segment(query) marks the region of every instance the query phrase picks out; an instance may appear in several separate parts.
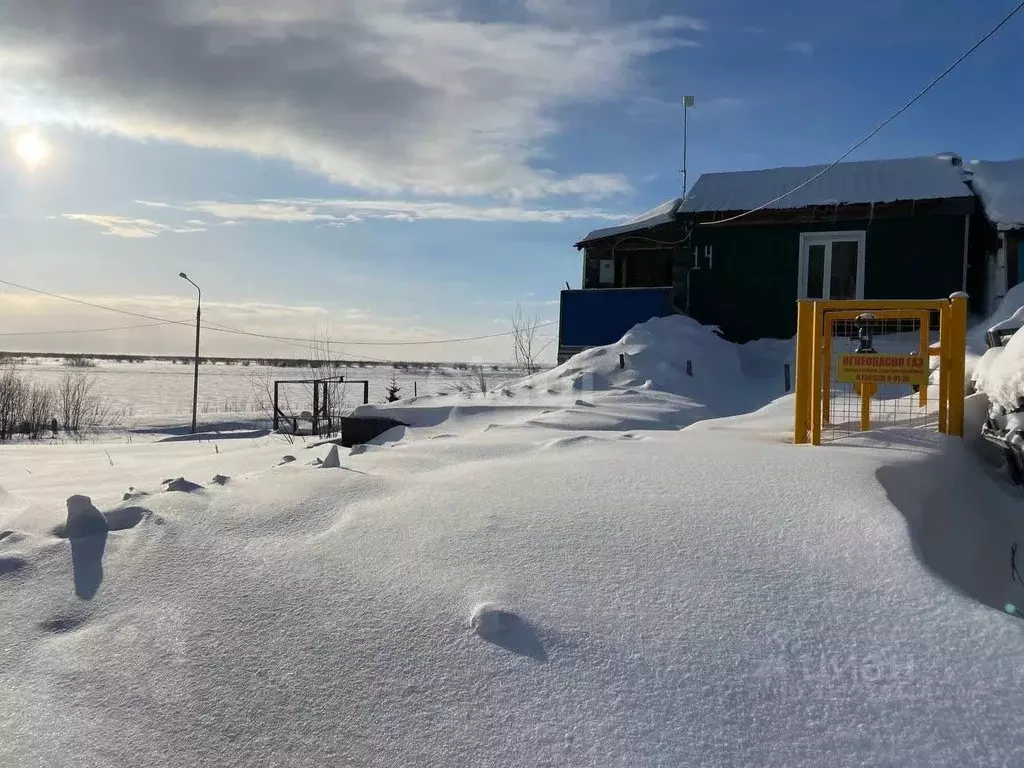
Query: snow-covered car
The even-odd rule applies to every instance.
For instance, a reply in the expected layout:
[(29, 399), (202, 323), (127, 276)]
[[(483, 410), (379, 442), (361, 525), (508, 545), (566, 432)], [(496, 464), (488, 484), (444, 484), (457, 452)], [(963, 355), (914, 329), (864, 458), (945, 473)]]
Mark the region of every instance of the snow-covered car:
[(987, 351), (980, 361), (975, 374), (977, 389), (989, 397), (989, 411), (982, 428), (982, 437), (1002, 450), (1013, 482), (1018, 485), (1024, 485), (1024, 385), (1024, 332), (1020, 332), (1024, 324), (1024, 306), (1010, 317), (990, 327), (986, 334)]

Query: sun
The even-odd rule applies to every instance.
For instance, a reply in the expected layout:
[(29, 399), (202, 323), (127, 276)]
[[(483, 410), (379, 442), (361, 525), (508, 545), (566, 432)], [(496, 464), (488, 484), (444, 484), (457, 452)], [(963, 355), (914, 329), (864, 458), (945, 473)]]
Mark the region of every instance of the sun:
[(36, 132), (27, 132), (19, 135), (14, 139), (14, 149), (21, 160), (27, 165), (34, 167), (44, 163), (50, 154), (50, 145)]

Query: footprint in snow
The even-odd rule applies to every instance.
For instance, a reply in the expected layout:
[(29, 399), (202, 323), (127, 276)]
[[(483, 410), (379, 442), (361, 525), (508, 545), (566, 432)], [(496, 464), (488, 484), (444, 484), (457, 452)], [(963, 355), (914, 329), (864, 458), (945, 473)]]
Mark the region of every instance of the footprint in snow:
[(281, 466), (292, 463), (296, 461), (296, 457), (292, 455), (284, 455), (278, 465)]
[(0, 577), (17, 573), (22, 570), (29, 564), (25, 558), (15, 555), (0, 557)]
[(493, 605), (483, 604), (475, 609), (470, 619), (470, 627), (476, 635), (485, 641), (522, 656), (527, 657), (539, 662), (545, 662), (548, 657), (541, 640), (530, 625), (514, 613), (500, 609)]
[[(99, 535), (104, 535), (109, 532), (133, 529), (145, 520), (157, 525), (163, 525), (164, 519), (145, 508), (136, 506), (118, 508), (105, 513), (95, 508), (89, 498), (84, 496), (73, 496), (68, 501), (68, 521), (54, 527), (51, 531), (52, 535), (59, 538), (70, 539)], [(72, 502), (72, 498), (85, 500)]]
[(150, 495), (145, 491), (140, 490), (130, 486), (128, 490), (123, 496), (122, 502), (146, 497)]
[(225, 486), (230, 482), (231, 478), (228, 476), (217, 474), (212, 478), (211, 482), (216, 485), (221, 486)]
[(82, 627), (86, 623), (88, 616), (80, 614), (74, 614), (70, 615), (59, 615), (44, 621), (39, 624), (40, 629), (55, 634), (62, 634), (71, 632)]
[(569, 448), (583, 445), (596, 439), (587, 435), (579, 435), (577, 436), (558, 438), (541, 444), (542, 450), (555, 450)]
[(0, 533), (0, 542), (6, 541), (9, 545), (21, 540), (25, 537), (23, 534), (13, 530), (2, 530)]

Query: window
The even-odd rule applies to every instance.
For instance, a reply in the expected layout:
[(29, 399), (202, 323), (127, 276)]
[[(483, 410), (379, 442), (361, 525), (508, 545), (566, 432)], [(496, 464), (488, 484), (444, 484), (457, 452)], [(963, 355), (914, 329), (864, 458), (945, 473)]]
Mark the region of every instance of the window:
[(667, 249), (645, 250), (634, 251), (620, 251), (626, 258), (626, 275), (624, 287), (632, 288), (651, 287), (663, 287), (672, 285), (672, 260), (673, 252)]
[(798, 298), (839, 300), (864, 298), (865, 250), (866, 234), (862, 231), (826, 232), (804, 233), (800, 235), (800, 248)]

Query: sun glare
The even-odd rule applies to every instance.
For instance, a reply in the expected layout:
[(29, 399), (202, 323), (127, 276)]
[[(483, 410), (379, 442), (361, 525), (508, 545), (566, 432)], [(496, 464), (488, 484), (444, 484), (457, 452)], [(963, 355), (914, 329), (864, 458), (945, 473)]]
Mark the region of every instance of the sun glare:
[(30, 166), (37, 166), (45, 162), (50, 153), (50, 148), (46, 141), (38, 134), (33, 132), (26, 132), (16, 137), (14, 141), (14, 147), (17, 154), (24, 163)]

